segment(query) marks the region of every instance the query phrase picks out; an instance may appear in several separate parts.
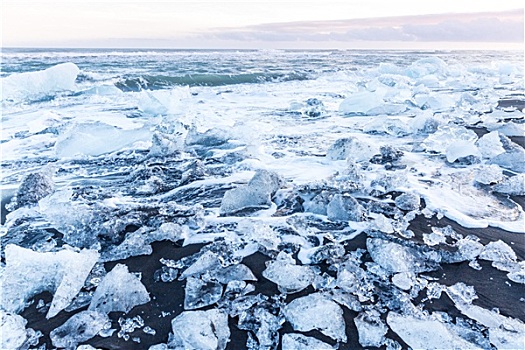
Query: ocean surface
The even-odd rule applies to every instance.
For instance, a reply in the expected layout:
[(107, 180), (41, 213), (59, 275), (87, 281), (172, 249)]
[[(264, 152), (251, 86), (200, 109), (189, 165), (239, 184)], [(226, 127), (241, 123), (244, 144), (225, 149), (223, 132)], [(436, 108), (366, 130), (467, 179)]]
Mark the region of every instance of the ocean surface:
[(1, 54), (2, 104), (1, 164), (0, 187), (2, 195), (1, 250), (1, 348), (136, 349), (306, 349), (405, 348), (514, 349), (525, 347), (525, 216), (524, 212), (525, 180), (524, 55), (518, 51), (193, 50), (3, 49)]

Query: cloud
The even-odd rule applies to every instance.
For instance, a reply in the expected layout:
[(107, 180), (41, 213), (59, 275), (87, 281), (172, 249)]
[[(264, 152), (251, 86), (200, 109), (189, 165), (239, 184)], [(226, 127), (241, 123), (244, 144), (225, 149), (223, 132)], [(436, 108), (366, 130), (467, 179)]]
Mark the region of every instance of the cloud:
[(428, 42), (466, 42), (523, 43), (524, 39), (523, 27), (524, 23), (523, 9), (502, 12), (459, 14), (448, 14), (360, 19), (349, 20), (276, 23), (263, 24), (236, 28), (218, 28), (212, 31), (199, 34), (198, 37), (208, 40), (244, 41), (318, 42), (323, 41), (343, 42), (348, 41), (365, 41)]

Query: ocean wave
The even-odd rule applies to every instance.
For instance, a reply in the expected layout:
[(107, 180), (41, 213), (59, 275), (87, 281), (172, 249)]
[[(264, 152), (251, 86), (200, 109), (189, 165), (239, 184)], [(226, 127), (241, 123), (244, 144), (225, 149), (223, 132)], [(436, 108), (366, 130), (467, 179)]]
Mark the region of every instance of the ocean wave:
[(312, 78), (310, 74), (299, 72), (293, 72), (289, 73), (254, 73), (232, 74), (191, 74), (179, 76), (150, 75), (146, 75), (138, 77), (126, 77), (115, 83), (118, 88), (126, 92), (130, 91), (153, 90), (168, 88), (174, 86), (219, 86), (241, 84), (250, 84), (263, 83), (280, 82), (300, 80), (307, 80)]

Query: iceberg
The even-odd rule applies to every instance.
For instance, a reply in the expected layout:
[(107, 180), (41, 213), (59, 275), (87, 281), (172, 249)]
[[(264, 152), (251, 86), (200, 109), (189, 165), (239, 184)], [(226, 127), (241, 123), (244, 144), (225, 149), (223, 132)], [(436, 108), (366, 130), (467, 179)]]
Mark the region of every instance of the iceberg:
[(96, 311), (102, 313), (107, 314), (115, 311), (128, 312), (135, 306), (144, 304), (150, 301), (150, 297), (148, 292), (138, 277), (128, 271), (128, 266), (121, 264), (117, 264), (102, 280), (95, 291), (91, 302), (89, 306), (88, 310)]
[(345, 330), (345, 322), (343, 318), (343, 311), (338, 304), (319, 293), (316, 293), (295, 299), (286, 306), (283, 311), (286, 318), (292, 325), (294, 329), (303, 332), (309, 331), (315, 329), (337, 341), (346, 342), (347, 338)]
[(228, 318), (227, 314), (216, 309), (205, 311), (187, 311), (183, 312), (171, 321), (172, 327), (173, 335), (168, 344), (168, 349), (217, 350), (224, 350), (230, 338), (230, 330), (228, 324)]
[(80, 70), (74, 63), (69, 62), (56, 65), (50, 68), (41, 71), (20, 73), (11, 75), (1, 79), (2, 91), (2, 101), (13, 101), (18, 102), (26, 100), (35, 100), (49, 96), (61, 91), (70, 90), (75, 90), (75, 81)]
[(81, 289), (92, 268), (98, 260), (100, 254), (93, 250), (87, 250), (75, 251), (71, 249), (66, 249), (56, 252), (41, 253), (10, 244), (5, 247), (6, 266), (2, 282), (2, 306), (6, 311), (17, 313), (23, 310), (27, 301), (36, 294), (44, 291), (48, 291), (54, 294), (49, 311), (45, 317), (49, 318), (53, 317), (70, 304)]
[(71, 349), (75, 349), (77, 345), (90, 339), (97, 335), (110, 321), (107, 315), (94, 311), (83, 311), (74, 315), (61, 326), (51, 331), (50, 336), (53, 345), (58, 348)]

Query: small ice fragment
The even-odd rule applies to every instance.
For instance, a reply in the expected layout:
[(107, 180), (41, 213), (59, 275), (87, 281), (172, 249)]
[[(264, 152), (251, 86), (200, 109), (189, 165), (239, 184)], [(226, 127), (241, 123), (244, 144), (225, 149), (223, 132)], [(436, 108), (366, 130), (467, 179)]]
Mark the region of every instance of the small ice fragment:
[(95, 291), (90, 305), (88, 309), (98, 311), (107, 314), (114, 311), (128, 312), (134, 307), (149, 302), (150, 298), (148, 292), (138, 277), (129, 272), (127, 266), (122, 264), (117, 264), (104, 278), (100, 283)]
[(55, 186), (50, 169), (46, 171), (31, 173), (24, 177), (15, 195), (16, 200), (16, 204), (15, 208), (17, 208), (29, 205), (36, 204), (41, 199), (54, 192)]
[(219, 146), (229, 141), (232, 137), (231, 133), (224, 129), (216, 128), (209, 129), (203, 133), (199, 133), (193, 125), (188, 132), (185, 142), (186, 146), (193, 146), (214, 147)]
[(70, 318), (61, 326), (51, 331), (50, 336), (53, 345), (58, 348), (74, 349), (77, 344), (87, 341), (97, 335), (97, 333), (103, 329), (106, 323), (110, 321), (107, 315), (96, 311), (91, 311), (83, 311), (74, 315)]
[(379, 347), (384, 344), (385, 340), (385, 336), (388, 330), (386, 324), (381, 320), (379, 312), (375, 312), (369, 311), (360, 313), (354, 320), (356, 326), (358, 331), (359, 339), (359, 343), (364, 347)]
[(188, 277), (192, 276), (196, 276), (208, 271), (217, 269), (221, 266), (220, 261), (217, 254), (210, 251), (206, 251), (191, 265), (182, 273), (179, 279), (182, 280)]
[(340, 306), (331, 300), (319, 293), (314, 293), (294, 300), (287, 305), (284, 309), (285, 318), (292, 324), (294, 330), (305, 332), (315, 329), (337, 341), (346, 342), (347, 338), (345, 331), (345, 323), (343, 317), (343, 312)]
[(494, 131), (489, 133), (482, 136), (476, 143), (481, 154), (485, 158), (489, 159), (494, 157), (505, 152), (505, 150), (500, 139), (499, 133), (496, 131)]
[(276, 260), (270, 262), (267, 267), (262, 273), (264, 277), (278, 285), (279, 290), (283, 293), (296, 293), (308, 287), (313, 282), (314, 274), (310, 267), (304, 266), (296, 265), (294, 259), (288, 254), (284, 252), (280, 252), (276, 259)]
[(446, 237), (437, 230), (433, 230), (433, 232), (429, 233), (424, 233), (423, 235), (423, 239), (424, 243), (430, 246), (433, 246), (446, 243)]
[(496, 262), (503, 262), (516, 261), (517, 257), (515, 252), (513, 251), (511, 247), (504, 242), (500, 240), (488, 243), (480, 254), (478, 259), (481, 259)]
[(478, 299), (476, 292), (473, 286), (469, 286), (461, 282), (459, 282), (451, 286), (447, 287), (447, 293), (453, 301), (462, 303), (463, 304), (471, 304), (473, 300)]
[(227, 284), (231, 281), (256, 281), (257, 279), (250, 269), (246, 265), (242, 264), (237, 264), (224, 268), (220, 269), (214, 274), (214, 278), (219, 282), (223, 284)]
[(467, 341), (451, 330), (449, 326), (432, 317), (424, 317), (420, 318), (410, 315), (403, 315), (393, 312), (389, 312), (387, 316), (387, 322), (391, 329), (409, 346), (414, 349), (480, 349), (478, 346)]
[(270, 207), (271, 203), (271, 198), (282, 185), (282, 181), (276, 173), (264, 170), (258, 170), (254, 176), (247, 185), (242, 185), (236, 188), (230, 190), (225, 193), (221, 203), (220, 212), (223, 215), (232, 215), (243, 210), (258, 209), (265, 209)]
[(460, 141), (463, 141), (467, 143), (474, 144), (478, 138), (475, 132), (466, 128), (462, 126), (450, 125), (443, 125), (434, 133), (428, 136), (421, 145), (427, 150), (442, 153), (446, 153), (448, 147), (452, 145), (456, 144)]
[(212, 281), (205, 282), (199, 278), (192, 277), (188, 277), (186, 283), (185, 291), (184, 308), (186, 310), (192, 310), (211, 305), (215, 303), (220, 300), (223, 291), (222, 287), (219, 283)]
[[(255, 307), (242, 312), (239, 317), (238, 328), (240, 329), (252, 331), (255, 335), (257, 339), (249, 339), (247, 343), (248, 348), (253, 349), (257, 348), (260, 349), (276, 349), (279, 342), (279, 336), (278, 331), (284, 321), (282, 316), (278, 317), (274, 315), (265, 308), (263, 307)], [(254, 346), (249, 345), (250, 343)]]
[(520, 261), (517, 265), (515, 269), (507, 274), (507, 276), (511, 281), (522, 284), (525, 284), (525, 261)]
[(58, 252), (41, 253), (9, 244), (5, 248), (6, 265), (2, 281), (2, 306), (6, 311), (18, 313), (23, 310), (29, 298), (43, 291), (54, 293), (54, 297), (47, 315), (47, 319), (53, 317), (59, 312), (70, 304), (83, 286), (86, 279), (99, 257), (98, 251), (84, 249), (78, 252), (71, 249), (65, 249)]
[(364, 211), (362, 206), (358, 203), (356, 199), (348, 195), (336, 194), (328, 204), (327, 209), (327, 215), (330, 220), (337, 221), (362, 221), (364, 216)]
[(448, 163), (452, 163), (459, 159), (468, 157), (472, 156), (476, 158), (480, 158), (481, 154), (475, 144), (470, 141), (466, 140), (458, 140), (455, 142), (450, 144), (446, 149), (446, 156)]
[(21, 316), (15, 314), (9, 313), (1, 309), (0, 310), (0, 349), (18, 349), (25, 341), (27, 337), (26, 328), (27, 321)]
[(396, 205), (399, 209), (408, 211), (415, 210), (419, 209), (420, 205), (420, 198), (417, 194), (411, 193), (404, 193), (395, 198), (395, 203)]
[(287, 333), (283, 335), (282, 342), (282, 350), (334, 350), (334, 347), (313, 337), (309, 337), (298, 333)]
[(475, 172), (475, 181), (482, 184), (488, 185), (497, 183), (503, 180), (504, 176), (502, 170), (499, 166), (495, 165), (481, 165)]
[(338, 139), (333, 143), (327, 151), (327, 158), (331, 160), (340, 160), (351, 159), (356, 162), (368, 161), (376, 152), (376, 149), (364, 141), (360, 140), (355, 137), (348, 137), (346, 138)]
[(185, 311), (172, 320), (172, 325), (173, 337), (168, 344), (168, 348), (173, 349), (223, 350), (225, 349), (230, 337), (230, 330), (228, 326), (228, 317), (226, 313), (216, 309), (205, 311)]
[(463, 260), (472, 260), (479, 256), (479, 255), (483, 250), (484, 246), (476, 240), (468, 237), (458, 240), (455, 245), (458, 249), (459, 256)]
[(407, 272), (401, 272), (392, 276), (392, 283), (397, 287), (403, 290), (410, 290), (414, 284), (415, 282), (415, 276), (413, 273)]
[(496, 184), (492, 189), (496, 192), (506, 194), (513, 196), (525, 196), (525, 174), (518, 174), (507, 178), (500, 183)]

